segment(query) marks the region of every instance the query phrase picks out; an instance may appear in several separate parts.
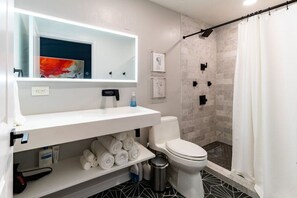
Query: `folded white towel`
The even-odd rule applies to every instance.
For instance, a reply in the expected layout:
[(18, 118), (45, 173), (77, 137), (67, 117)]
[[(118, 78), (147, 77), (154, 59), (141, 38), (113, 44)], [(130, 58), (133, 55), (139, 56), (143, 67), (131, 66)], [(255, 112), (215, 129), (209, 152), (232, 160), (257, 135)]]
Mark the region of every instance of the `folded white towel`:
[(91, 162), (96, 161), (96, 157), (89, 149), (85, 149), (83, 152), (83, 155), (88, 162)]
[(97, 138), (100, 143), (112, 154), (116, 154), (120, 152), (122, 148), (122, 142), (118, 140), (111, 136), (102, 136), (104, 137), (99, 137)]
[(80, 158), (80, 162), (82, 166), (83, 169), (85, 170), (89, 170), (91, 167), (91, 163), (87, 161), (84, 157), (85, 156), (81, 156)]
[(124, 140), (123, 141), (123, 147), (125, 150), (129, 150), (133, 147), (134, 143), (134, 138), (130, 136), (129, 136)]
[(107, 151), (101, 143), (97, 140), (96, 140), (91, 143), (91, 148), (92, 152), (96, 155), (97, 159), (97, 161), (99, 165), (102, 169), (107, 169), (111, 168), (114, 164), (114, 156)]
[(120, 132), (122, 133), (113, 134), (112, 136), (117, 139), (117, 140), (122, 141), (127, 138), (127, 133), (125, 132)]
[(137, 143), (134, 143), (132, 147), (128, 152), (129, 161), (131, 161), (135, 160), (139, 157), (140, 153), (139, 147), (138, 147)]
[(123, 165), (127, 163), (128, 163), (128, 152), (124, 150), (121, 150), (120, 152), (115, 155), (115, 163), (118, 165)]

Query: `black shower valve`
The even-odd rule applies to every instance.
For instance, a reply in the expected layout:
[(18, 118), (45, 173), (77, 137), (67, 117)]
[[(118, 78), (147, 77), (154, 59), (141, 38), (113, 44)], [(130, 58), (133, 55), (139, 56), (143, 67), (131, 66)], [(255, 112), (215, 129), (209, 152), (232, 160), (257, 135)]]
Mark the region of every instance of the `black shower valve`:
[(193, 87), (195, 87), (199, 84), (198, 83), (197, 81), (193, 81)]
[(200, 98), (199, 99), (200, 105), (205, 105), (206, 104), (208, 100), (207, 101), (206, 95), (202, 95), (198, 97)]
[(205, 71), (205, 70), (207, 67), (208, 63), (206, 62), (205, 64), (201, 64), (201, 71)]

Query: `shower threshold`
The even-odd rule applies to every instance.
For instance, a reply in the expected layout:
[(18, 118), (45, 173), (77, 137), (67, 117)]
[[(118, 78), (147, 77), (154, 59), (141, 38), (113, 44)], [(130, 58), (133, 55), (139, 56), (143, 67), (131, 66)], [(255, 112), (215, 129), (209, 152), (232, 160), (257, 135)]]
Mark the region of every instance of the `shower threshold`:
[(232, 156), (232, 146), (229, 145), (221, 142), (216, 141), (216, 142), (211, 143), (203, 147), (207, 152), (208, 154), (208, 164), (205, 170), (209, 172), (227, 183), (235, 187), (241, 191), (254, 198), (260, 198), (258, 194), (256, 192), (254, 188), (254, 183), (253, 183), (234, 173), (229, 170), (231, 170)]

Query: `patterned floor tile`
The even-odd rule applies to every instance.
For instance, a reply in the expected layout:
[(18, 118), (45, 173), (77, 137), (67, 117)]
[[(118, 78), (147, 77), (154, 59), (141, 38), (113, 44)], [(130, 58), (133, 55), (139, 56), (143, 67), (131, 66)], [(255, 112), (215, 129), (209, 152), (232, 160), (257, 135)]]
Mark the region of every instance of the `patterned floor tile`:
[[(166, 192), (160, 193), (154, 192), (150, 183), (150, 182), (143, 180), (143, 181), (136, 183), (129, 181), (112, 188), (105, 191), (92, 196), (89, 198), (185, 198), (173, 188), (169, 186), (165, 191)], [(223, 181), (219, 179), (211, 174), (203, 170), (201, 172), (205, 194), (204, 198), (251, 198), (249, 196)]]

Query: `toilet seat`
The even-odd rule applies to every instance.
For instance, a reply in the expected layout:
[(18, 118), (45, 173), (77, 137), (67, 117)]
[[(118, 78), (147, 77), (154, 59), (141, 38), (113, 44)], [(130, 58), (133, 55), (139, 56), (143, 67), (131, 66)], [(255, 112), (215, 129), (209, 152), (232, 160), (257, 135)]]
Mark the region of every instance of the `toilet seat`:
[(197, 145), (193, 143), (180, 139), (174, 139), (176, 140), (171, 140), (167, 142), (166, 143), (166, 147), (168, 151), (177, 156), (188, 160), (198, 161), (205, 160), (207, 157), (207, 153), (204, 149)]

